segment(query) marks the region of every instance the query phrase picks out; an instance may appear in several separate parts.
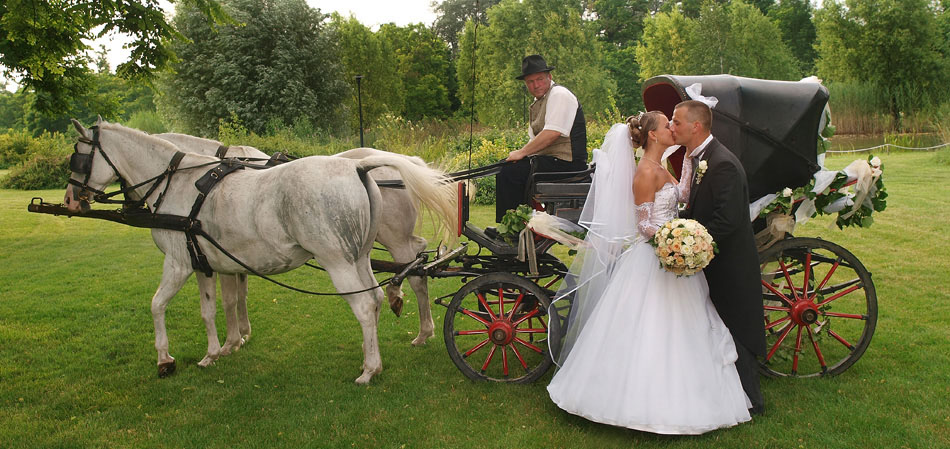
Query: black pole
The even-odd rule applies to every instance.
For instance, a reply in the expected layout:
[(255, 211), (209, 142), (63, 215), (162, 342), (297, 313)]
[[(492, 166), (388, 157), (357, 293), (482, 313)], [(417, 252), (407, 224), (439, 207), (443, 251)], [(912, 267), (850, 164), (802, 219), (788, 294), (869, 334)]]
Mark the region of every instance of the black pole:
[(523, 123), (527, 123), (526, 101), (527, 97), (527, 89), (526, 85), (522, 85), (523, 89)]
[(361, 80), (363, 77), (363, 75), (357, 75), (356, 77), (358, 88), (358, 101), (359, 117), (360, 139), (360, 146), (364, 147), (363, 116), (362, 114), (361, 91)]

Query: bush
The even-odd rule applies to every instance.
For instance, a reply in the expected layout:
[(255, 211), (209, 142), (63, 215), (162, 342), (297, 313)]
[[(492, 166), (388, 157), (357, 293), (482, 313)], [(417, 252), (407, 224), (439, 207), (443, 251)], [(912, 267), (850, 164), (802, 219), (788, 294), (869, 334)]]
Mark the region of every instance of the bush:
[(159, 114), (155, 111), (148, 111), (142, 110), (132, 114), (129, 119), (125, 121), (125, 126), (143, 131), (152, 134), (156, 134), (168, 132), (168, 129)]
[(35, 154), (30, 159), (16, 166), (1, 183), (3, 188), (29, 190), (36, 190), (64, 188), (70, 175), (69, 164), (69, 158), (63, 155), (49, 154)]
[(64, 187), (69, 176), (68, 161), (68, 156), (71, 151), (71, 141), (61, 134), (55, 133), (45, 133), (35, 138), (23, 133), (14, 132), (0, 136), (0, 158), (7, 160), (16, 159), (7, 177), (0, 182), (0, 187), (27, 190), (58, 188)]
[(7, 168), (22, 162), (29, 157), (30, 154), (36, 152), (36, 146), (34, 140), (31, 135), (24, 130), (20, 131), (9, 131), (8, 133), (0, 135), (0, 169)]

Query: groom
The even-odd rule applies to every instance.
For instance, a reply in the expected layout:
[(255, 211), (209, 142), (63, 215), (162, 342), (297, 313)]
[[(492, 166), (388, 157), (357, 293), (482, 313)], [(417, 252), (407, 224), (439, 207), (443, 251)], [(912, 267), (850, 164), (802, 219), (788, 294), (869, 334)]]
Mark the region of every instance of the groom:
[(737, 157), (711, 135), (712, 110), (705, 104), (694, 99), (677, 104), (674, 111), (671, 127), (675, 144), (686, 146), (686, 157), (692, 159), (694, 171), (688, 204), (682, 217), (694, 219), (706, 227), (718, 246), (719, 252), (705, 269), (711, 300), (735, 340), (738, 356), (736, 367), (743, 387), (752, 404), (751, 414), (764, 414), (764, 402), (759, 385), (757, 356), (765, 356), (765, 336), (762, 303), (761, 282), (758, 257), (749, 216), (749, 196), (746, 175)]

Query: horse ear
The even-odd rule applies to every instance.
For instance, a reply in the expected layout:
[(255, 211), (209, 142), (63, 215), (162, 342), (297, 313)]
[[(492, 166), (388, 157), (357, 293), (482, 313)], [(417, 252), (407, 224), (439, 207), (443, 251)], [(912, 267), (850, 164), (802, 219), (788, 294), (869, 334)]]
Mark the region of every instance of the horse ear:
[(88, 131), (75, 119), (70, 119), (77, 132), (84, 138), (89, 140)]

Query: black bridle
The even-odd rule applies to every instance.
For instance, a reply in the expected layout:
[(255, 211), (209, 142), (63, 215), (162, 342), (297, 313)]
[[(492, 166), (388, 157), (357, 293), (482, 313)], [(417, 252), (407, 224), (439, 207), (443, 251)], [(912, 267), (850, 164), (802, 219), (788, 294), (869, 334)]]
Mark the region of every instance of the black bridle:
[[(130, 186), (128, 182), (122, 175), (103, 149), (100, 140), (98, 126), (93, 126), (88, 129), (92, 131), (92, 139), (82, 136), (78, 137), (78, 141), (74, 146), (74, 152), (70, 158), (70, 170), (76, 174), (84, 175), (84, 179), (80, 182), (70, 176), (68, 183), (78, 188), (74, 193), (74, 200), (79, 201), (84, 209), (88, 209), (89, 192), (95, 193), (92, 198), (97, 202), (102, 203), (122, 204), (125, 209), (135, 209), (144, 208), (147, 200), (157, 189), (163, 180), (166, 180), (164, 189), (151, 207), (153, 214), (157, 211), (171, 183), (171, 178), (178, 170), (178, 166), (186, 153), (177, 151), (163, 172), (140, 183)], [(120, 184), (120, 189), (110, 193), (91, 187), (89, 182), (93, 169), (94, 157), (97, 151), (110, 167)], [(145, 194), (137, 201), (131, 200), (129, 194), (148, 184), (152, 184)], [(78, 147), (80, 143), (90, 145), (92, 149), (89, 153), (80, 153)], [(218, 163), (214, 162), (187, 168), (196, 168)], [(124, 199), (112, 199), (119, 194), (123, 195)]]

